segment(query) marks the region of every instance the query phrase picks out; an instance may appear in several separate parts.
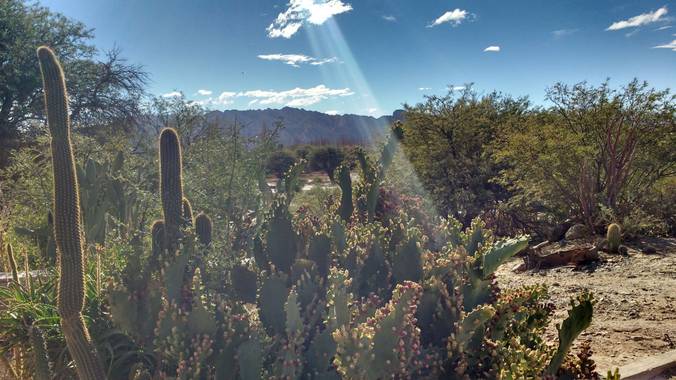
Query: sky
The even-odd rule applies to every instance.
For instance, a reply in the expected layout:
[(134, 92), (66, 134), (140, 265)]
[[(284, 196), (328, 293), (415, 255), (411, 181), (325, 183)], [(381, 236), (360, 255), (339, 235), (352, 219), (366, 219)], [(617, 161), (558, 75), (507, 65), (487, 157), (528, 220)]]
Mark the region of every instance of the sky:
[(391, 113), (405, 104), (424, 102), (424, 95), (445, 95), (449, 87), (457, 90), (470, 83), (481, 95), (495, 90), (514, 96), (527, 96), (536, 104), (546, 105), (545, 90), (556, 82), (573, 84), (584, 80), (597, 85), (609, 77), (613, 86), (619, 87), (636, 77), (659, 89), (676, 87), (676, 1), (597, 0), (521, 1), (488, 0), (218, 0), (42, 0), (42, 5), (84, 23), (95, 30), (94, 45), (103, 50), (118, 47), (129, 62), (143, 65), (150, 75), (149, 93), (167, 97), (182, 95), (211, 109), (249, 109), (295, 107), (335, 114), (349, 113), (378, 116)]

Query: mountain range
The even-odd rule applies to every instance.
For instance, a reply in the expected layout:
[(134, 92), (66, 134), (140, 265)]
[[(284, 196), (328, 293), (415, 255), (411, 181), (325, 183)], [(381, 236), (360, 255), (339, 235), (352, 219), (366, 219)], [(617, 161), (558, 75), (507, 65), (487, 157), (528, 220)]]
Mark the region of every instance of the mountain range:
[(315, 144), (319, 143), (332, 144), (366, 144), (379, 140), (395, 120), (402, 120), (404, 111), (398, 110), (391, 115), (387, 115), (376, 118), (371, 116), (353, 115), (355, 114), (333, 115), (320, 112), (288, 107), (278, 109), (238, 110), (210, 111), (207, 115), (207, 121), (224, 127), (236, 123), (242, 125), (242, 133), (247, 136), (254, 136), (271, 129), (279, 122), (283, 126), (279, 132), (279, 142), (286, 146), (301, 144)]

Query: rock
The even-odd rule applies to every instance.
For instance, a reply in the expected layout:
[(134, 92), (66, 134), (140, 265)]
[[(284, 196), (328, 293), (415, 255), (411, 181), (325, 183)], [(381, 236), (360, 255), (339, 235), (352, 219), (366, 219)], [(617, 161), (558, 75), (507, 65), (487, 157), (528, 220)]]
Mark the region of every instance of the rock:
[(657, 252), (657, 251), (655, 247), (646, 245), (647, 246), (642, 247), (641, 252), (645, 254), (656, 254)]
[(589, 228), (583, 224), (576, 224), (571, 226), (565, 234), (565, 240), (573, 240), (585, 238), (591, 235)]
[(624, 245), (620, 245), (618, 249), (618, 253), (622, 255), (628, 255), (628, 247)]

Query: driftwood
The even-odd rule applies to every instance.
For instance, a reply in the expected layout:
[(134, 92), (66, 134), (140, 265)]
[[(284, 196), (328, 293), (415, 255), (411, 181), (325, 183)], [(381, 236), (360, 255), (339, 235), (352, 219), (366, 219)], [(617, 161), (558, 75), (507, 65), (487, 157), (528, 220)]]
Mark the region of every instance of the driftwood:
[(539, 268), (543, 269), (569, 265), (578, 265), (595, 261), (599, 259), (598, 246), (588, 242), (573, 241), (563, 245), (560, 243), (541, 243), (529, 250), (528, 254), (524, 259), (526, 268), (530, 269), (535, 268)]

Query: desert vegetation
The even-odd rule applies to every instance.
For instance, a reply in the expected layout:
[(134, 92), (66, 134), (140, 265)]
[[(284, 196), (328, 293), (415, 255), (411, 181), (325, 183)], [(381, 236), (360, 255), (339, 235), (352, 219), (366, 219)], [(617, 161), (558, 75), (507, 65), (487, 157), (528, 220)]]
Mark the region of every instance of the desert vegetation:
[[(0, 261), (0, 377), (11, 379), (521, 379), (620, 379), (616, 368), (598, 368), (592, 357), (594, 337), (586, 333), (599, 313), (611, 313), (614, 306), (594, 295), (594, 286), (562, 292), (531, 278), (523, 282), (510, 268), (516, 262), (520, 273), (556, 267), (592, 268), (652, 249), (672, 258), (676, 202), (676, 96), (636, 80), (619, 89), (606, 84), (555, 84), (547, 91), (548, 107), (532, 105), (528, 99), (496, 93), (480, 96), (471, 86), (406, 107), (376, 142), (280, 144), (278, 133), (285, 128), (283, 119), (251, 137), (243, 124), (218, 125), (203, 106), (179, 97), (152, 97), (144, 92), (148, 75), (141, 67), (128, 64), (118, 50), (97, 55), (86, 26), (40, 7), (12, 0), (0, 4), (0, 21), (8, 28), (0, 61), (12, 70), (0, 70)], [(661, 244), (636, 246), (644, 238)], [(666, 328), (675, 322), (666, 315)]]

